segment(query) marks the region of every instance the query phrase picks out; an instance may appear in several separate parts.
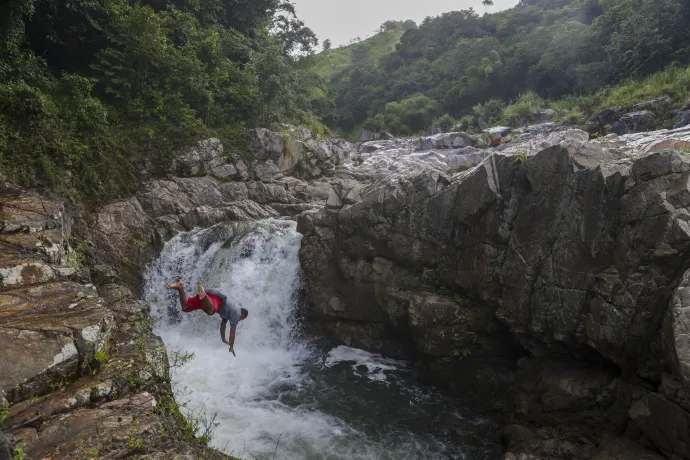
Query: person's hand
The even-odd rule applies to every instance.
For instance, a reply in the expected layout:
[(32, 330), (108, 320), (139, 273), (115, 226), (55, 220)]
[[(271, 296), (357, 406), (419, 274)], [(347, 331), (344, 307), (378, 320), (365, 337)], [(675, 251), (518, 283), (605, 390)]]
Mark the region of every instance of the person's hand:
[(229, 349), (229, 350), (236, 358), (236, 355), (234, 351), (234, 347), (232, 345)]

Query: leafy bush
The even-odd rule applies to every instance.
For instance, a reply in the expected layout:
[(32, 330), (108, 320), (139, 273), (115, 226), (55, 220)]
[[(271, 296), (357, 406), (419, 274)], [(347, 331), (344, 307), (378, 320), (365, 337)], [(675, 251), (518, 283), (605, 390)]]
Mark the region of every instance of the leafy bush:
[(466, 115), (461, 118), (459, 122), (455, 128), (455, 130), (463, 132), (467, 132), (471, 130), (471, 129), (474, 125), (474, 119), (470, 116)]
[(472, 110), (475, 117), (483, 119), (485, 123), (493, 123), (501, 118), (505, 109), (505, 103), (498, 99), (490, 99), (482, 104), (475, 105)]
[(443, 132), (448, 132), (453, 129), (455, 124), (455, 120), (448, 114), (446, 114), (441, 117), (439, 117), (433, 120), (433, 126), (439, 127)]
[(129, 192), (142, 176), (166, 174), (174, 154), (210, 134), (220, 138), (228, 149), (240, 149), (245, 127), (288, 122), (305, 122), (318, 128), (311, 106), (324, 111), (329, 107), (320, 81), (298, 66), (290, 52), (297, 49), (308, 52), (317, 42), (313, 33), (294, 17), (292, 5), (275, 0), (204, 2), (130, 2), (126, 0), (100, 1), (75, 0), (57, 8), (51, 1), (14, 0), (4, 7), (0, 34), (0, 176), (24, 185), (54, 187), (60, 192), (98, 201)]
[(393, 134), (404, 135), (410, 135), (424, 131), (430, 125), (438, 111), (438, 104), (434, 101), (427, 97), (422, 95), (417, 95), (404, 99), (400, 103), (394, 102), (387, 104), (385, 110), (383, 119), (385, 128)]
[(528, 91), (520, 95), (517, 100), (506, 107), (503, 116), (507, 119), (513, 119), (517, 117), (528, 117), (533, 114), (544, 110), (549, 107), (547, 101), (542, 98), (532, 91)]

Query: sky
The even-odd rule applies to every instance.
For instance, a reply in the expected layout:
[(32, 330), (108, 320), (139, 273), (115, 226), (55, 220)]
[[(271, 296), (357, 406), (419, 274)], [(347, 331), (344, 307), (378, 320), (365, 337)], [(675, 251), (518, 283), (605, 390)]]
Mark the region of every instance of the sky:
[[(437, 16), (443, 13), (473, 7), (480, 15), (488, 10), (482, 4), (482, 0), (292, 0), (295, 4), (299, 18), (316, 33), (321, 44), (327, 38), (331, 40), (333, 48), (346, 44), (352, 39), (358, 36), (362, 38), (371, 34), (387, 20), (404, 20), (411, 19), (419, 24), (426, 16)], [(515, 6), (519, 0), (494, 0), (494, 6), (489, 8), (489, 12), (494, 12)]]

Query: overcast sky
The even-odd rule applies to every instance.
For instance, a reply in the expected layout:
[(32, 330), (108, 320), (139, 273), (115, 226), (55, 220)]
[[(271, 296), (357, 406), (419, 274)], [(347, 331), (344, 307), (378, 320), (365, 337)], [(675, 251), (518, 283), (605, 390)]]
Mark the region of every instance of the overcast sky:
[[(426, 16), (436, 16), (442, 13), (473, 7), (479, 14), (483, 14), (486, 10), (481, 0), (292, 0), (296, 5), (298, 17), (304, 21), (318, 36), (321, 44), (325, 39), (330, 38), (334, 47), (345, 44), (357, 36), (363, 38), (371, 33), (387, 20), (404, 20), (411, 19), (419, 24)], [(519, 0), (494, 0), (494, 5), (489, 11), (493, 12), (511, 7), (517, 4)]]

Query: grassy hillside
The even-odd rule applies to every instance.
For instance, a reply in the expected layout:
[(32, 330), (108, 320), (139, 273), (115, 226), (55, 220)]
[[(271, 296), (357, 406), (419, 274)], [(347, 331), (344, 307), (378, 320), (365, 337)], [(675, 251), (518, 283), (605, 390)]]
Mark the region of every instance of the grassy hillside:
[(326, 79), (330, 79), (340, 72), (355, 64), (359, 66), (370, 65), (377, 65), (378, 61), (384, 56), (394, 51), (402, 36), (406, 32), (406, 27), (404, 23), (396, 22), (391, 22), (389, 26), (384, 30), (371, 37), (356, 43), (322, 52), (315, 59), (314, 71), (321, 77)]

